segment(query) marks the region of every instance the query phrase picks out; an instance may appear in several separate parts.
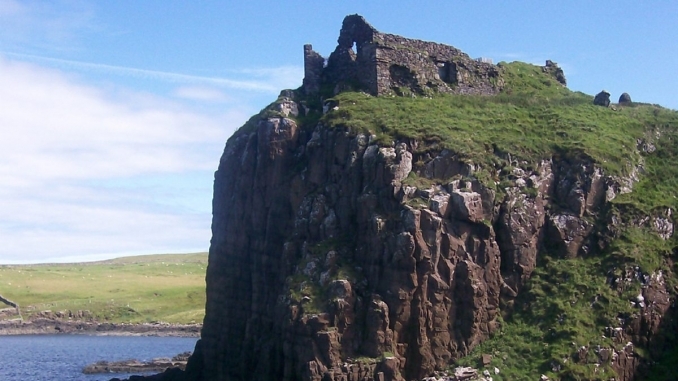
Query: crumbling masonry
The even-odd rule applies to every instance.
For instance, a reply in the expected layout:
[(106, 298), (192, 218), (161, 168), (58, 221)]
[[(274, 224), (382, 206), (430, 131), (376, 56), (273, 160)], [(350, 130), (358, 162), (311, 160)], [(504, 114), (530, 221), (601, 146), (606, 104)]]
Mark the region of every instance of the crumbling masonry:
[(431, 91), (460, 94), (492, 95), (498, 93), (504, 85), (500, 73), (500, 68), (483, 60), (475, 60), (454, 47), (437, 43), (404, 38), (396, 35), (380, 33), (358, 15), (351, 15), (344, 19), (338, 40), (338, 45), (325, 64), (324, 58), (312, 49), (310, 44), (304, 46), (304, 56), (305, 76), (302, 87), (306, 93), (311, 94), (319, 92), (328, 85), (334, 94), (348, 88), (365, 91), (373, 95), (382, 95), (396, 93), (406, 93), (425, 94)]

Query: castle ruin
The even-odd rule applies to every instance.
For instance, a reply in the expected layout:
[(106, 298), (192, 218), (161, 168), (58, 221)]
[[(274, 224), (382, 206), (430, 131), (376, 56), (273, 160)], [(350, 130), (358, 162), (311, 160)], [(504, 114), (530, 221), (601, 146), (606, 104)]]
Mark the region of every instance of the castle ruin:
[(334, 94), (346, 89), (362, 90), (374, 95), (398, 94), (408, 92), (419, 94), (426, 94), (432, 91), (445, 93), (490, 95), (498, 93), (504, 85), (498, 67), (487, 60), (475, 60), (454, 47), (437, 43), (405, 38), (396, 35), (381, 33), (376, 30), (360, 15), (350, 15), (344, 19), (338, 40), (338, 44), (325, 63), (325, 59), (311, 48), (310, 44), (304, 45), (304, 57), (305, 77), (303, 83), (303, 90), (309, 94), (317, 93), (325, 86), (331, 86)]

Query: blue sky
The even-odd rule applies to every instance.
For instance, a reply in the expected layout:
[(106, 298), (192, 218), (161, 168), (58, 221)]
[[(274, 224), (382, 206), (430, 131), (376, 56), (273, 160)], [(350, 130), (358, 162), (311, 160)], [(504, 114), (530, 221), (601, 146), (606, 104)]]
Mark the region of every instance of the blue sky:
[(334, 49), (343, 17), (358, 12), (380, 31), (453, 45), (474, 57), (490, 57), (496, 62), (517, 60), (541, 64), (548, 58), (563, 66), (570, 89), (592, 94), (606, 88), (615, 100), (624, 91), (635, 100), (678, 109), (678, 1), (570, 1), (563, 5), (541, 1), (344, 1), (340, 2), (298, 1), (97, 1), (60, 0), (46, 1), (0, 0), (0, 263), (24, 263), (91, 260), (133, 254), (205, 251), (209, 247), (212, 181), (225, 141), (247, 118), (273, 100), (280, 90), (301, 85), (303, 44), (310, 43), (325, 57)]

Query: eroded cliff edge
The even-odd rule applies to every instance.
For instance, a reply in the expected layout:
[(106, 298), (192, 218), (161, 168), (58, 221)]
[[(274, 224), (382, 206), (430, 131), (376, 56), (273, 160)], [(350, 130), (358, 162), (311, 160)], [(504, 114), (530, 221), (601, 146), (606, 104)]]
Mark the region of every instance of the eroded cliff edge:
[[(207, 304), (202, 336), (181, 380), (417, 380), (448, 369), (457, 360), (486, 354), (481, 365), (501, 365), (504, 372), (493, 377), (514, 379), (501, 339), (522, 324), (538, 347), (524, 370), (536, 377), (632, 380), (671, 351), (675, 329), (674, 282), (673, 190), (647, 183), (665, 175), (652, 169), (670, 156), (677, 113), (649, 105), (635, 105), (623, 110), (592, 106), (592, 97), (567, 91), (562, 73), (551, 61), (543, 68), (522, 64), (498, 65), (484, 63), (478, 76), (459, 76), (463, 83), (422, 82), (422, 71), (410, 70), (409, 81), (383, 81), (371, 91), (368, 73), (349, 49), (353, 41), (366, 56), (379, 58), (383, 34), (363, 39), (368, 26), (352, 15), (344, 23), (335, 56), (300, 89), (283, 91), (277, 101), (252, 119), (229, 139), (215, 176), (212, 237), (207, 278)], [(422, 56), (449, 74), (450, 62), (477, 63), (462, 54), (448, 61)], [(448, 132), (431, 129), (426, 119), (437, 112), (444, 114), (436, 125)], [(446, 87), (455, 95), (436, 95), (428, 91)], [(380, 95), (401, 94), (407, 98), (374, 97), (351, 89)], [(391, 80), (401, 78), (403, 70), (389, 71)], [(609, 127), (618, 128), (621, 135), (610, 135)], [(483, 136), (475, 126), (493, 132)]]

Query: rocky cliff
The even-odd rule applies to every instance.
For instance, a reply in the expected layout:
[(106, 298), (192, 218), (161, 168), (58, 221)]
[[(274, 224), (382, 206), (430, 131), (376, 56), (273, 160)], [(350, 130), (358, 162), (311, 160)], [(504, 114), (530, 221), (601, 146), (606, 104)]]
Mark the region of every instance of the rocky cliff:
[[(502, 87), (497, 95), (434, 94), (430, 96), (382, 97), (347, 91), (331, 82), (333, 65), (311, 71), (310, 87), (283, 91), (277, 101), (255, 116), (229, 139), (215, 175), (211, 248), (207, 276), (207, 302), (202, 337), (185, 373), (168, 375), (172, 379), (209, 380), (363, 381), (418, 380), (448, 372), (456, 363), (493, 370), (493, 379), (638, 379), (663, 372), (675, 352), (675, 238), (673, 233), (676, 190), (673, 178), (675, 112), (651, 105), (631, 104), (624, 109), (593, 106), (593, 97), (565, 89), (563, 72), (550, 60), (544, 68), (519, 63), (491, 66)], [(477, 83), (488, 86), (483, 73)]]

